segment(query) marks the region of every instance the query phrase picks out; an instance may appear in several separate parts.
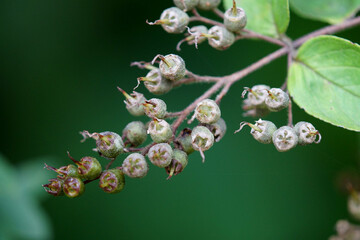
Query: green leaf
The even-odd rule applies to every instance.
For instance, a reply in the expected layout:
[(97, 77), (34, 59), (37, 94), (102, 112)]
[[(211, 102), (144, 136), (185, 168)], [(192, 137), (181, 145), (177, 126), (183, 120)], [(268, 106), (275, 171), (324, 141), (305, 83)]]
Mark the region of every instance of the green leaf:
[(295, 62), (291, 65), (288, 78), (288, 89), (295, 102), (309, 114), (331, 124), (355, 131), (360, 131), (360, 46), (347, 40), (333, 36), (319, 36), (308, 41), (301, 46), (297, 54)]
[[(290, 20), (289, 13), (289, 5), (288, 0), (237, 0), (237, 5), (245, 10), (247, 17), (247, 24), (246, 28), (255, 32), (265, 35), (273, 37), (278, 37), (286, 31)], [(226, 10), (232, 7), (232, 0), (224, 0), (224, 6)]]
[(353, 15), (360, 9), (360, 0), (313, 0), (309, 1), (303, 0), (290, 0), (291, 9), (295, 11), (299, 15), (303, 17), (312, 19), (326, 22), (332, 24), (340, 23), (341, 22)]
[[(0, 231), (3, 235), (0, 234), (1, 239), (50, 239), (52, 234), (51, 231), (50, 221), (44, 211), (40, 207), (33, 194), (29, 194), (30, 189), (24, 189), (24, 186), (32, 186), (30, 185), (23, 185), (25, 179), (20, 178), (18, 171), (9, 164), (4, 157), (0, 154)], [(31, 178), (26, 180), (31, 182)], [(40, 184), (38, 188), (42, 189)], [(30, 178), (35, 177), (29, 175)]]

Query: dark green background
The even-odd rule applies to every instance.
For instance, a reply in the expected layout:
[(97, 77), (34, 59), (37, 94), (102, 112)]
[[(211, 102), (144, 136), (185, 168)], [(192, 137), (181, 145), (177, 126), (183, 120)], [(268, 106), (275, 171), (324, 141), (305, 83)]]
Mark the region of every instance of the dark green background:
[[(244, 86), (262, 83), (280, 87), (286, 76), (286, 60), (282, 58), (236, 83), (221, 104), (222, 114), (228, 125), (228, 132), (225, 138), (206, 153), (206, 163), (202, 164), (198, 152), (191, 155), (188, 166), (182, 174), (167, 182), (164, 170), (151, 166), (147, 177), (143, 179), (127, 179), (126, 189), (118, 195), (109, 195), (102, 192), (95, 183), (87, 185), (86, 193), (80, 199), (50, 198), (43, 204), (53, 223), (54, 239), (277, 239), (325, 239), (332, 234), (336, 220), (349, 217), (346, 208), (346, 197), (336, 186), (336, 179), (340, 171), (349, 168), (357, 170), (359, 155), (358, 134), (332, 126), (309, 116), (296, 106), (294, 110), (294, 121), (309, 120), (322, 132), (323, 140), (321, 144), (298, 148), (286, 153), (278, 153), (272, 145), (262, 145), (257, 143), (246, 130), (236, 135), (231, 134), (242, 120), (253, 121), (242, 116), (240, 95)], [(172, 5), (172, 0), (162, 1), (53, 1), (43, 0), (35, 1), (7, 0), (0, 2), (0, 51), (1, 69), (0, 73), (2, 134), (1, 143), (1, 152), (16, 164), (33, 157), (50, 155), (60, 158), (57, 165), (70, 163), (65, 154), (68, 149), (76, 159), (90, 154), (95, 156), (91, 149), (95, 146), (91, 140), (81, 145), (79, 130), (100, 131), (108, 130), (120, 132), (127, 123), (135, 119), (125, 111), (122, 95), (115, 88), (120, 86), (129, 92), (136, 84), (136, 78), (147, 73), (129, 66), (130, 62), (137, 60), (150, 60), (158, 53), (167, 54), (175, 51), (175, 45), (182, 36), (166, 34), (160, 27), (145, 25), (145, 19), (154, 20), (158, 18), (162, 10)], [(200, 74), (224, 75), (245, 67), (276, 48), (266, 43), (243, 40), (224, 52), (213, 50), (205, 43), (197, 50), (192, 46), (184, 45), (181, 54), (190, 70)], [(169, 111), (180, 111), (210, 86), (204, 84), (181, 87), (162, 97), (167, 102)], [(324, 25), (292, 16), (288, 34), (292, 39)], [(280, 126), (286, 124), (286, 111), (266, 117)], [(338, 34), (355, 42), (360, 42), (359, 28)], [(144, 92), (147, 97), (151, 96), (142, 85), (139, 90)]]

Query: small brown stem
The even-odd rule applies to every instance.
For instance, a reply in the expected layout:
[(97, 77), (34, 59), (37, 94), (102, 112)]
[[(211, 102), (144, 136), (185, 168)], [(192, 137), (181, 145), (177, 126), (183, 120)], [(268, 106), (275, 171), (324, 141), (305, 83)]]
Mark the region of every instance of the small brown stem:
[(281, 46), (285, 46), (285, 43), (282, 41), (281, 40), (266, 36), (246, 29), (244, 29), (243, 28), (242, 33), (246, 33), (244, 34), (238, 35), (236, 36), (236, 40), (245, 39), (258, 39), (263, 40), (270, 43)]
[(107, 163), (106, 170), (108, 170), (109, 169), (116, 159), (117, 158), (113, 158), (113, 160), (112, 158), (108, 164)]
[(199, 21), (207, 24), (220, 26), (224, 27), (225, 26), (221, 23), (210, 19), (205, 17), (203, 17), (199, 15), (200, 16), (196, 16), (190, 17), (190, 20), (189, 21), (191, 22), (195, 21)]
[(293, 120), (292, 107), (292, 103), (291, 99), (289, 99), (288, 114), (288, 126), (293, 127)]

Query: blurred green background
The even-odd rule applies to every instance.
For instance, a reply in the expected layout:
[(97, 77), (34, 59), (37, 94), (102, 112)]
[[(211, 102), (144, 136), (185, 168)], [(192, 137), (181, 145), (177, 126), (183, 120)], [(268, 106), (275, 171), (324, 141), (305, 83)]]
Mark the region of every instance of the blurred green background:
[[(78, 199), (48, 197), (41, 205), (47, 213), (50, 230), (33, 238), (56, 239), (278, 239), (325, 239), (333, 233), (336, 220), (349, 217), (346, 208), (346, 195), (340, 191), (336, 180), (340, 172), (349, 169), (357, 172), (360, 155), (358, 133), (341, 129), (312, 118), (294, 106), (294, 121), (309, 120), (321, 131), (323, 139), (321, 144), (298, 148), (286, 153), (278, 153), (272, 145), (259, 145), (246, 130), (236, 135), (232, 134), (242, 120), (253, 121), (242, 116), (240, 95), (244, 86), (265, 83), (272, 86), (281, 86), (286, 76), (286, 59), (282, 58), (235, 84), (221, 104), (222, 114), (228, 125), (228, 132), (223, 140), (206, 153), (206, 163), (202, 164), (199, 154), (190, 155), (189, 164), (183, 173), (166, 182), (164, 170), (151, 166), (147, 177), (143, 179), (127, 179), (126, 189), (118, 195), (107, 195), (93, 183), (86, 186), (86, 193)], [(145, 25), (145, 19), (156, 20), (164, 8), (172, 6), (172, 1), (95, 1), (44, 1), (2, 0), (0, 4), (1, 118), (1, 151), (18, 170), (22, 165), (34, 162), (38, 168), (14, 186), (22, 185), (41, 175), (48, 177), (46, 170), (42, 170), (44, 160), (38, 161), (29, 160), (37, 157), (52, 156), (56, 158), (45, 158), (48, 163), (57, 166), (68, 164), (67, 149), (76, 159), (86, 155), (96, 156), (91, 150), (95, 145), (91, 140), (81, 145), (79, 130), (100, 131), (110, 130), (120, 133), (127, 123), (135, 119), (124, 109), (123, 96), (116, 90), (117, 85), (129, 92), (136, 84), (136, 78), (145, 75), (145, 71), (130, 67), (130, 62), (138, 60), (150, 61), (157, 53), (165, 54), (175, 52), (175, 46), (182, 36), (166, 34), (160, 27)], [(199, 74), (224, 75), (245, 67), (276, 48), (264, 42), (242, 40), (225, 52), (213, 50), (205, 42), (197, 50), (192, 46), (184, 45), (180, 53), (190, 70)], [(169, 111), (180, 111), (210, 86), (203, 84), (180, 87), (161, 97), (167, 102)], [(288, 35), (293, 39), (320, 27), (322, 23), (301, 19), (292, 14)], [(286, 111), (266, 117), (280, 126), (286, 124)], [(355, 42), (360, 42), (359, 28), (338, 34)], [(24, 225), (33, 220), (31, 213), (19, 210), (19, 215), (23, 214)], [(8, 196), (0, 188), (0, 202), (3, 206)], [(9, 185), (12, 181), (4, 177), (1, 184)], [(4, 217), (0, 218), (0, 226), (9, 220)], [(152, 97), (142, 85), (139, 90)], [(15, 235), (7, 239), (24, 239)]]

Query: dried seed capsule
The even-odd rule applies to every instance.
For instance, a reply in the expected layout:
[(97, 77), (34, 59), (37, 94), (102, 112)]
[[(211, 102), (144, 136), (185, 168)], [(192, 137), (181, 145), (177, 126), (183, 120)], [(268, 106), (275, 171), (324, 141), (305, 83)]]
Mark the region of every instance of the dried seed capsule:
[(356, 191), (353, 190), (349, 196), (348, 199), (348, 205), (347, 203), (349, 213), (355, 218), (355, 219), (360, 220), (360, 193)]
[(221, 1), (222, 0), (199, 0), (198, 6), (197, 7), (202, 10), (211, 10), (218, 7)]
[(144, 103), (144, 109), (145, 113), (148, 117), (153, 118), (163, 119), (166, 115), (167, 111), (167, 107), (166, 103), (162, 100), (157, 98), (152, 98)]
[(148, 129), (148, 135), (149, 133), (151, 137), (154, 142), (157, 143), (167, 142), (172, 136), (172, 132), (171, 127), (165, 120), (160, 120), (154, 119), (154, 120), (150, 122)]
[[(305, 145), (310, 144), (314, 142), (316, 143), (320, 143), (321, 139), (321, 136), (319, 132), (315, 128), (312, 124), (307, 122), (301, 121), (302, 122), (298, 122), (295, 126), (294, 129), (299, 138), (299, 142), (297, 142), (301, 145)], [(319, 140), (318, 141), (314, 141), (316, 140), (316, 136), (319, 136)]]
[(161, 59), (159, 66), (161, 74), (166, 78), (170, 80), (175, 81), (182, 79), (185, 75), (186, 73), (186, 69), (184, 60), (179, 56), (174, 54), (169, 54), (165, 56), (160, 55), (156, 56)]
[(112, 159), (116, 158), (117, 156), (125, 151), (124, 146), (124, 144), (121, 137), (116, 133), (108, 131), (99, 133), (89, 133), (88, 131), (84, 131), (79, 133), (85, 138), (81, 141), (83, 142), (88, 138), (92, 138), (97, 141), (96, 142), (97, 150), (101, 156)]
[(140, 116), (144, 115), (144, 111), (142, 103), (143, 104), (146, 100), (146, 99), (143, 94), (139, 93), (134, 91), (131, 95), (127, 94), (124, 90), (122, 90), (119, 86), (118, 89), (121, 93), (122, 92), (126, 99), (124, 102), (126, 106), (126, 108), (129, 112), (131, 114), (134, 116)]
[(172, 81), (169, 80), (162, 76), (160, 69), (156, 68), (150, 71), (146, 76), (147, 77), (141, 77), (137, 79), (140, 81), (144, 81), (144, 84), (147, 89), (152, 93), (157, 95), (164, 94), (168, 92), (172, 89), (173, 85)]
[(225, 119), (220, 118), (216, 123), (210, 124), (203, 124), (203, 126), (207, 127), (212, 133), (214, 136), (214, 138), (215, 142), (219, 142), (222, 139), (226, 132), (227, 128), (226, 124), (224, 120)]
[(185, 10), (183, 11), (188, 11), (194, 9), (198, 4), (199, 0), (174, 0), (174, 4), (180, 9)]
[(202, 123), (209, 124), (216, 123), (219, 119), (221, 115), (221, 112), (219, 107), (216, 102), (210, 99), (206, 99), (197, 104), (197, 106), (195, 110), (195, 116), (198, 121)]
[(156, 21), (152, 23), (148, 22), (147, 23), (151, 25), (161, 25), (166, 32), (176, 34), (184, 32), (186, 28), (189, 23), (189, 17), (185, 12), (180, 9), (176, 7), (170, 7), (172, 8), (165, 9), (162, 13), (159, 20)]
[(81, 178), (84, 179), (89, 180), (93, 180), (99, 177), (102, 171), (102, 169), (101, 165), (97, 159), (89, 156), (81, 158), (80, 162), (76, 160), (72, 157), (71, 157), (69, 152), (68, 151), (68, 155), (71, 160), (77, 165), (78, 169), (78, 173), (79, 173)]
[(245, 27), (247, 22), (247, 18), (244, 10), (241, 8), (236, 7), (236, 2), (237, 1), (233, 0), (233, 7), (227, 10), (224, 15), (224, 24), (226, 28), (230, 31), (234, 32), (238, 32)]
[(183, 151), (176, 149), (174, 149), (172, 157), (172, 160), (169, 166), (165, 167), (166, 173), (168, 174), (168, 178), (166, 179), (170, 179), (173, 175), (176, 175), (182, 172), (185, 167), (187, 166), (188, 160), (187, 154)]
[(120, 169), (114, 168), (116, 169), (112, 169), (104, 171), (101, 175), (99, 181), (99, 186), (104, 192), (113, 194), (122, 191), (125, 185), (125, 178), (123, 173)]
[(207, 27), (203, 25), (198, 25), (200, 26), (195, 26), (191, 28), (190, 29), (191, 35), (187, 37), (187, 41), (189, 45), (196, 44), (194, 43), (199, 44), (205, 41), (206, 41), (206, 37), (202, 35), (209, 33)]
[(214, 26), (209, 29), (208, 34), (205, 35), (208, 39), (209, 44), (216, 49), (220, 50), (224, 50), (231, 46), (234, 43), (235, 39), (235, 35), (231, 32), (226, 29), (226, 28), (219, 26)]
[(57, 177), (62, 180), (63, 180), (68, 177), (80, 177), (80, 175), (77, 167), (71, 164), (66, 166), (63, 166), (57, 169), (48, 165), (45, 162), (45, 167), (46, 169), (54, 171), (59, 174)]
[(234, 133), (241, 131), (244, 126), (247, 125), (252, 128), (250, 132), (254, 138), (256, 140), (261, 143), (265, 144), (269, 144), (272, 143), (273, 134), (277, 129), (277, 128), (273, 122), (260, 119), (253, 124), (246, 122), (244, 122), (240, 123), (240, 128)]
[(85, 186), (83, 182), (80, 178), (72, 177), (67, 177), (64, 182), (63, 186), (63, 190), (66, 196), (70, 198), (74, 198), (79, 196), (82, 195), (85, 190)]
[(211, 148), (214, 142), (214, 136), (210, 131), (209, 129), (203, 126), (198, 126), (194, 128), (191, 134), (192, 145), (195, 150), (199, 151), (203, 160), (203, 163), (205, 160), (205, 156), (203, 152)]
[(272, 140), (276, 148), (279, 152), (284, 152), (289, 150), (293, 148), (297, 145), (298, 141), (298, 137), (295, 132), (294, 129), (288, 126), (284, 126), (282, 127), (281, 127), (273, 133)]
[(140, 178), (145, 177), (148, 171), (148, 165), (143, 155), (142, 155), (138, 153), (132, 153), (125, 159), (122, 165), (122, 169), (124, 173), (128, 176), (132, 178)]
[(45, 191), (54, 196), (59, 196), (63, 195), (62, 187), (63, 183), (63, 180), (56, 178), (52, 178), (54, 179), (49, 179), (49, 183), (47, 184), (41, 185), (44, 187)]
[(344, 235), (351, 229), (351, 225), (348, 221), (344, 220), (341, 220), (337, 221), (335, 228), (339, 236), (340, 235)]
[(170, 163), (172, 159), (173, 151), (170, 145), (166, 143), (160, 143), (153, 146), (149, 149), (148, 156), (149, 160), (155, 165), (161, 168), (167, 167)]
[(179, 149), (183, 151), (189, 155), (195, 151), (192, 145), (191, 135), (192, 131), (192, 130), (188, 128), (184, 128), (180, 133), (178, 137), (174, 140), (174, 144), (175, 148)]
[(248, 96), (246, 100), (248, 101), (248, 105), (250, 105), (256, 107), (265, 107), (265, 100), (268, 96), (268, 90), (270, 90), (270, 87), (266, 85), (256, 85), (251, 88), (249, 88), (245, 87), (245, 89), (242, 94), (242, 96), (243, 98), (248, 91)]
[(123, 131), (123, 136), (129, 141), (131, 145), (135, 147), (140, 145), (144, 143), (146, 141), (147, 137), (147, 133), (145, 125), (142, 122), (138, 121), (134, 121), (127, 124)]
[(268, 91), (268, 95), (265, 100), (265, 103), (267, 107), (270, 111), (275, 112), (279, 111), (289, 106), (289, 95), (279, 88), (273, 88)]

